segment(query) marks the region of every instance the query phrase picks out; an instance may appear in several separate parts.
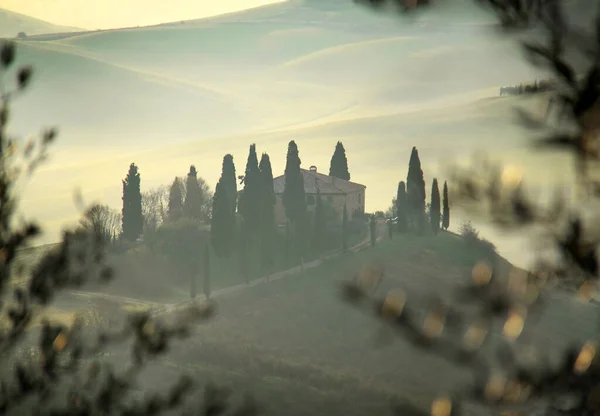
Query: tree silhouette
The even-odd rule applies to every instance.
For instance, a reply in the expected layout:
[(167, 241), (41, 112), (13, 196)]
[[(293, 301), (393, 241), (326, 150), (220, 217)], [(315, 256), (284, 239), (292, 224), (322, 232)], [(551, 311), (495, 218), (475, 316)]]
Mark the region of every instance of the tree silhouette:
[(331, 176), (346, 180), (350, 180), (350, 174), (348, 168), (346, 153), (342, 142), (338, 141), (335, 148), (334, 153), (331, 159), (330, 165), (329, 176)]
[(138, 171), (138, 167), (132, 162), (127, 175), (123, 182), (123, 195), (122, 199), (123, 203), (122, 214), (122, 231), (124, 240), (135, 241), (142, 234), (143, 230), (142, 200), (140, 186), (140, 175)]
[(262, 192), (261, 179), (256, 150), (256, 145), (252, 144), (249, 149), (249, 153), (246, 166), (245, 173), (243, 180), (244, 188), (239, 198), (238, 211), (242, 217), (246, 233), (247, 243), (252, 242), (260, 238), (261, 214), (261, 206)]
[(446, 180), (444, 183), (443, 190), (443, 204), (442, 223), (442, 227), (445, 231), (449, 228), (450, 220), (450, 212), (448, 194), (448, 188)]
[(404, 181), (400, 181), (398, 185), (397, 195), (395, 200), (397, 221), (397, 230), (400, 232), (404, 232), (407, 230), (408, 218), (408, 211), (409, 209), (406, 192), (406, 186)]
[(277, 231), (275, 217), (275, 207), (276, 201), (271, 163), (268, 154), (263, 153), (259, 164), (261, 193), (260, 196), (260, 242), (261, 264), (264, 269), (270, 268), (274, 262), (274, 251), (276, 243)]
[(205, 196), (204, 196), (198, 180), (197, 173), (195, 166), (191, 164), (189, 172), (186, 177), (185, 196), (183, 207), (183, 212), (185, 216), (193, 219), (199, 221), (203, 219), (203, 209)]
[(169, 198), (167, 214), (170, 221), (176, 221), (183, 216), (183, 197), (182, 184), (179, 178), (176, 177), (171, 185), (169, 192)]
[(440, 195), (439, 191), (438, 182), (435, 177), (432, 182), (431, 196), (430, 213), (430, 222), (431, 228), (434, 234), (437, 235), (440, 229), (441, 214), (440, 209)]
[(410, 158), (406, 185), (407, 189), (407, 198), (409, 202), (409, 224), (412, 229), (420, 232), (424, 232), (425, 208), (425, 182), (417, 148), (413, 146)]

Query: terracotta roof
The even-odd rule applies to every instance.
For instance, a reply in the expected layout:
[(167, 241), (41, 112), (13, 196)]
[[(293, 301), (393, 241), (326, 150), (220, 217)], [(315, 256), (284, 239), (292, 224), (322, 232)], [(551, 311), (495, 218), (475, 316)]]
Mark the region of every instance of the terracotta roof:
[[(323, 194), (347, 194), (366, 189), (366, 186), (356, 183), (333, 177), (316, 172), (303, 169), (300, 169), (303, 175), (305, 194), (317, 194), (317, 185), (322, 195)], [(275, 194), (282, 194), (284, 190), (285, 180), (285, 176), (283, 175), (274, 178), (274, 190)]]

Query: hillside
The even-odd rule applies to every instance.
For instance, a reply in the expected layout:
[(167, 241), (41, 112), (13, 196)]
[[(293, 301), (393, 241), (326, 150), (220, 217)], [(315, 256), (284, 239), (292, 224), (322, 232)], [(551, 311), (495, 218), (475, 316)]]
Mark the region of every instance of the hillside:
[(522, 166), (533, 166), (528, 154), (521, 151), (524, 133), (513, 125), (509, 109), (517, 100), (501, 100), (482, 107), (480, 98), (497, 96), (499, 86), (536, 79), (537, 72), (524, 63), (515, 43), (497, 39), (480, 20), (480, 14), (470, 17), (457, 13), (445, 25), (428, 23), (425, 16), (402, 24), (345, 0), (324, 2), (296, 0), (214, 18), (150, 27), (80, 33), (61, 36), (32, 38), (19, 42), (18, 63), (35, 65), (33, 87), (13, 104), (10, 134), (31, 135), (44, 126), (59, 126), (59, 136), (49, 161), (26, 188), (22, 205), (26, 214), (41, 219), (48, 229), (41, 242), (55, 242), (62, 226), (79, 216), (71, 198), (74, 188), (82, 188), (87, 201), (99, 200), (118, 208), (121, 203), (121, 179), (132, 160), (140, 167), (143, 190), (168, 183), (193, 163), (199, 166), (199, 175), (215, 186), (223, 154), (233, 153), (238, 171), (242, 169), (250, 142), (271, 155), (274, 172), (282, 173), (287, 141), (297, 140), (305, 167), (315, 165), (326, 170), (335, 141), (342, 140), (347, 148), (351, 173), (368, 187), (368, 210), (387, 209), (411, 147), (418, 144), (426, 173), (442, 180), (441, 163), (467, 159), (475, 149), (493, 149), (498, 157)]
[[(456, 288), (470, 278), (470, 269), (478, 257), (465, 248), (460, 237), (450, 233), (443, 233), (436, 237), (397, 236), (391, 241), (385, 238), (377, 246), (343, 258), (333, 259), (301, 276), (295, 275), (218, 297), (218, 314), (209, 324), (199, 325), (191, 339), (175, 344), (168, 357), (152, 364), (145, 374), (143, 384), (152, 390), (159, 390), (180, 370), (200, 379), (232, 386), (239, 397), (248, 390), (265, 406), (265, 415), (285, 414), (294, 416), (313, 414), (365, 416), (387, 414), (392, 402), (408, 402), (424, 409), (433, 398), (469, 382), (468, 374), (440, 359), (416, 350), (394, 335), (394, 331), (386, 328), (373, 317), (355, 310), (341, 300), (339, 282), (354, 277), (364, 266), (376, 264), (384, 267), (385, 276), (376, 296), (383, 296), (389, 289), (401, 287), (407, 291), (409, 304), (417, 310), (425, 308), (434, 295), (450, 296)], [(551, 294), (548, 310), (523, 334), (523, 341), (542, 346), (551, 357), (574, 340), (595, 334), (596, 309), (560, 293)], [(80, 306), (86, 310), (95, 305), (97, 323), (115, 319), (115, 304), (91, 296)], [(119, 362), (124, 355), (123, 348), (114, 348), (107, 358)], [(466, 415), (488, 415), (484, 410), (476, 408)], [(512, 266), (504, 260), (497, 258), (506, 272)], [(578, 323), (575, 327), (563, 325), (565, 321)], [(57, 310), (58, 316), (66, 317), (65, 310)], [(497, 343), (493, 337), (487, 352)], [(127, 309), (134, 305), (123, 302), (121, 306)]]
[(35, 35), (55, 33), (59, 33), (81, 31), (82, 29), (71, 27), (55, 25), (51, 23), (30, 17), (25, 15), (0, 8), (0, 38), (11, 38), (16, 37), (18, 33), (23, 32), (28, 35)]

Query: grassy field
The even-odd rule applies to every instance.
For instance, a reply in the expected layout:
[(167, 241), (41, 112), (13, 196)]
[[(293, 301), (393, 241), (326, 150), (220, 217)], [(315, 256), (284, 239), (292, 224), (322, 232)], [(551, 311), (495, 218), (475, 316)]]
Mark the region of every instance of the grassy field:
[[(394, 336), (393, 332), (373, 318), (354, 310), (340, 299), (338, 282), (350, 277), (364, 266), (375, 262), (385, 266), (385, 276), (380, 295), (391, 288), (402, 286), (409, 294), (409, 304), (426, 307), (429, 297), (436, 292), (446, 295), (458, 284), (470, 278), (470, 269), (477, 259), (465, 250), (460, 237), (444, 233), (436, 237), (399, 237), (345, 258), (332, 260), (302, 276), (295, 276), (255, 287), (218, 300), (219, 314), (211, 323), (199, 327), (197, 336), (175, 347), (168, 359), (161, 361), (166, 366), (185, 370), (204, 380), (214, 380), (255, 394), (266, 406), (266, 415), (283, 414), (372, 415), (388, 414), (392, 402), (408, 402), (425, 409), (432, 399), (470, 381), (468, 373), (443, 360), (415, 349)], [(592, 336), (596, 333), (597, 309), (564, 296), (555, 295), (552, 306), (523, 336), (523, 342), (541, 346), (551, 357), (576, 340)], [(472, 415), (487, 415), (481, 408), (472, 407)], [(498, 342), (496, 337), (485, 354)]]
[[(183, 371), (204, 382), (209, 381), (232, 387), (239, 398), (243, 392), (252, 393), (263, 405), (264, 415), (386, 415), (394, 402), (407, 403), (426, 409), (433, 398), (469, 383), (470, 373), (436, 357), (416, 349), (394, 335), (394, 331), (372, 317), (355, 310), (341, 300), (339, 283), (354, 276), (365, 266), (375, 264), (383, 266), (386, 274), (377, 294), (382, 297), (390, 288), (403, 287), (407, 292), (409, 305), (424, 309), (433, 294), (449, 295), (455, 287), (470, 278), (471, 267), (479, 259), (465, 245), (460, 237), (451, 233), (442, 233), (435, 237), (395, 235), (393, 240), (385, 239), (375, 247), (330, 260), (302, 275), (294, 275), (217, 298), (218, 315), (206, 324), (198, 325), (191, 338), (174, 344), (168, 356), (155, 361), (145, 372), (140, 387), (160, 391), (178, 372)], [(523, 334), (522, 343), (542, 346), (550, 358), (575, 341), (594, 336), (597, 331), (598, 309), (559, 293), (551, 295), (550, 308)], [(110, 360), (124, 360), (126, 353), (121, 346), (109, 354)], [(93, 318), (98, 322), (108, 322), (102, 315), (115, 307), (108, 304)], [(473, 406), (466, 415), (488, 415), (482, 409)], [(496, 336), (486, 350), (486, 354), (499, 342)], [(511, 267), (506, 261), (499, 259), (502, 266)], [(399, 414), (410, 416), (409, 410)]]
[[(443, 360), (423, 355), (399, 341), (373, 318), (361, 314), (341, 301), (338, 282), (349, 278), (364, 266), (376, 262), (384, 265), (386, 272), (383, 290), (400, 285), (407, 288), (417, 302), (423, 302), (431, 288), (447, 289), (466, 275), (476, 259), (464, 250), (461, 239), (457, 235), (444, 233), (435, 238), (406, 236), (385, 240), (375, 248), (329, 261), (301, 276), (294, 276), (250, 288), (237, 294), (218, 299), (219, 313), (211, 323), (198, 327), (198, 333), (191, 339), (174, 347), (169, 357), (157, 365), (186, 371), (203, 380), (211, 380), (229, 385), (237, 390), (250, 391), (265, 405), (265, 414), (318, 415), (371, 415), (388, 414), (392, 401), (408, 401), (425, 408), (431, 399), (459, 381), (466, 381), (464, 372), (457, 371)], [(388, 338), (391, 344), (377, 349), (378, 342)], [(435, 369), (436, 376), (432, 383), (431, 375)]]

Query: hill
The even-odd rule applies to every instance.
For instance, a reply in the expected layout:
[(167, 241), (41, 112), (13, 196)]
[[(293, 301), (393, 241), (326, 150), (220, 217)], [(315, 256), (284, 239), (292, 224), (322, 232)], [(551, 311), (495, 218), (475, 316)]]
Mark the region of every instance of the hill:
[(20, 32), (24, 32), (27, 36), (32, 35), (80, 31), (83, 29), (71, 27), (55, 25), (51, 23), (30, 17), (25, 15), (0, 8), (0, 38), (12, 38), (17, 36)]
[(72, 202), (72, 191), (80, 186), (88, 200), (101, 200), (117, 208), (121, 203), (120, 181), (132, 160), (140, 166), (143, 190), (166, 183), (192, 163), (201, 166), (199, 174), (215, 185), (223, 155), (232, 152), (240, 171), (250, 142), (270, 154), (275, 172), (282, 172), (286, 141), (297, 139), (306, 164), (326, 169), (335, 141), (342, 140), (347, 147), (352, 173), (369, 188), (369, 210), (387, 208), (412, 146), (419, 145), (427, 175), (440, 175), (440, 158), (456, 157), (463, 160), (478, 148), (501, 147), (500, 157), (528, 166), (527, 155), (514, 150), (522, 145), (521, 134), (505, 116), (514, 101), (503, 101), (497, 106), (502, 114), (479, 108), (477, 99), (497, 95), (498, 86), (536, 79), (536, 72), (522, 62), (522, 57), (511, 42), (500, 41), (479, 25), (465, 24), (466, 17), (434, 25), (423, 16), (402, 24), (344, 0), (323, 2), (298, 0), (208, 19), (152, 27), (79, 33), (50, 37), (33, 37), (19, 43), (19, 63), (32, 63), (36, 70), (33, 87), (15, 102), (9, 132), (27, 137), (42, 126), (57, 125), (61, 129), (51, 160), (27, 187), (23, 203), (26, 213), (38, 217), (49, 227), (44, 242), (55, 241), (61, 227), (79, 215)]
[[(265, 415), (287, 414), (292, 416), (309, 414), (346, 415), (388, 414), (391, 402), (404, 401), (424, 409), (435, 396), (452, 391), (469, 381), (468, 374), (449, 363), (409, 346), (373, 317), (355, 310), (340, 299), (340, 282), (353, 277), (367, 265), (381, 265), (386, 273), (376, 296), (383, 296), (389, 289), (401, 287), (407, 291), (409, 305), (417, 311), (426, 308), (433, 295), (450, 296), (456, 288), (470, 278), (470, 270), (479, 257), (466, 248), (461, 238), (451, 233), (442, 233), (436, 237), (397, 236), (392, 240), (385, 239), (375, 247), (341, 258), (333, 259), (305, 273), (258, 285), (217, 298), (218, 314), (209, 324), (198, 326), (192, 337), (174, 345), (168, 357), (155, 363), (144, 373), (143, 385), (156, 391), (170, 381), (177, 371), (183, 371), (204, 382), (210, 381), (231, 386), (238, 393), (251, 392), (265, 406)], [(549, 293), (548, 309), (523, 333), (523, 342), (543, 346), (550, 357), (572, 342), (594, 334), (596, 330), (596, 309), (560, 293)], [(103, 316), (114, 316), (115, 306), (97, 303), (98, 322), (106, 321)], [(118, 362), (125, 357), (123, 348), (117, 347), (105, 358)], [(485, 409), (467, 407), (468, 415), (487, 415)], [(506, 272), (513, 267), (499, 256), (496, 260)], [(498, 338), (495, 334), (483, 354), (488, 354), (497, 343)], [(85, 307), (90, 308), (94, 301), (91, 297)], [(406, 410), (402, 415), (411, 416)]]

